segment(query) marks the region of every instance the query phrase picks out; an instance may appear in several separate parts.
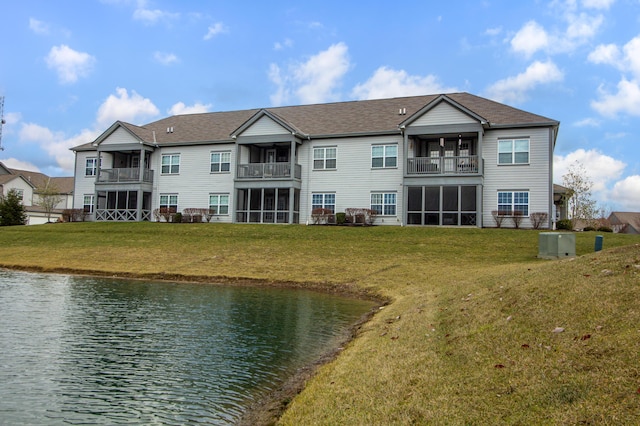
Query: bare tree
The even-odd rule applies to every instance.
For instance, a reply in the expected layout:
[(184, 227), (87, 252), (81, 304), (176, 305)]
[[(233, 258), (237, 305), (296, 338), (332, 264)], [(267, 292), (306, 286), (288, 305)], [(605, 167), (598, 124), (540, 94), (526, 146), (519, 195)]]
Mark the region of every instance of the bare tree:
[(589, 177), (583, 164), (576, 160), (568, 169), (567, 173), (563, 177), (563, 186), (567, 187), (570, 191), (568, 202), (569, 211), (572, 220), (579, 219), (589, 220), (593, 219), (596, 214), (596, 202), (592, 198), (591, 190), (594, 184)]
[(51, 223), (51, 216), (53, 211), (56, 207), (64, 198), (60, 194), (60, 192), (56, 185), (51, 182), (51, 179), (48, 179), (44, 185), (37, 187), (35, 192), (38, 196), (38, 201), (34, 203), (34, 204), (43, 208), (47, 217), (47, 221)]

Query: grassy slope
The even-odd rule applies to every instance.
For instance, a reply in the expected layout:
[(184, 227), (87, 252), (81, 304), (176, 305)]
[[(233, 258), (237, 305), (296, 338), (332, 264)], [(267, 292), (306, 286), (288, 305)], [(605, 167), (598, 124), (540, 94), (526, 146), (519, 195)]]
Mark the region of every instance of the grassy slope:
[[(546, 261), (536, 259), (538, 231), (382, 227), (364, 228), (232, 225), (140, 224), (67, 224), (0, 229), (0, 264), (11, 267), (37, 267), (47, 270), (100, 271), (111, 274), (162, 274), (206, 280), (216, 277), (288, 281), (306, 285), (374, 292), (394, 301), (360, 329), (360, 335), (332, 362), (322, 367), (281, 418), (282, 424), (432, 424), (633, 423), (640, 412), (639, 335), (640, 258), (639, 237), (604, 234), (605, 252), (592, 253), (595, 233), (577, 234), (576, 260)], [(564, 327), (564, 332), (552, 333), (556, 327)]]

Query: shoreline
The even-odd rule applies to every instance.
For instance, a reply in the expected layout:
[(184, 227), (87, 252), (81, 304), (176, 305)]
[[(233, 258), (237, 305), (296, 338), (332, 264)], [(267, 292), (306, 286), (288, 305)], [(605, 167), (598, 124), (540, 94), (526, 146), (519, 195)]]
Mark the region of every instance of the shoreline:
[(363, 325), (369, 321), (381, 308), (391, 303), (390, 299), (368, 291), (344, 284), (316, 283), (305, 283), (289, 281), (280, 281), (235, 277), (213, 276), (193, 276), (178, 274), (152, 273), (148, 274), (126, 273), (119, 272), (109, 273), (93, 270), (81, 270), (69, 268), (46, 268), (35, 266), (13, 265), (0, 264), (0, 269), (37, 273), (62, 274), (78, 276), (147, 281), (157, 281), (183, 283), (196, 283), (206, 285), (266, 287), (310, 290), (344, 297), (370, 301), (375, 304), (354, 323), (347, 327), (339, 338), (335, 339), (334, 343), (311, 364), (300, 368), (291, 376), (286, 379), (273, 391), (261, 396), (253, 403), (247, 406), (247, 411), (234, 422), (240, 426), (274, 425), (282, 415), (294, 397), (304, 390), (307, 381), (312, 378), (320, 367), (336, 359), (349, 343), (358, 336)]

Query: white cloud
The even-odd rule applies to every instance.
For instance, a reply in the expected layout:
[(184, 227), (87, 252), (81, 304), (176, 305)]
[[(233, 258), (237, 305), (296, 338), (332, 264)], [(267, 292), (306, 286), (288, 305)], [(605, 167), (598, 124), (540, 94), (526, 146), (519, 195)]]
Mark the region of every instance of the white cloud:
[(598, 9), (609, 9), (612, 4), (617, 0), (582, 0), (582, 3), (585, 8)]
[(55, 159), (58, 166), (67, 173), (73, 174), (74, 168), (74, 155), (69, 148), (92, 141), (99, 135), (99, 131), (93, 131), (85, 129), (78, 134), (69, 138), (60, 132), (53, 132), (49, 129), (34, 123), (24, 123), (19, 136), (21, 142), (35, 143), (45, 152)]
[(544, 50), (549, 45), (549, 37), (546, 31), (539, 24), (534, 21), (529, 21), (518, 31), (511, 41), (511, 46), (514, 51), (522, 53), (527, 57), (529, 57), (539, 50)]
[(75, 83), (79, 78), (88, 76), (95, 62), (95, 58), (87, 53), (76, 51), (65, 45), (53, 46), (45, 60), (49, 68), (56, 70), (60, 83)]
[(180, 17), (180, 13), (173, 13), (165, 11), (158, 9), (152, 9), (148, 8), (148, 2), (145, 0), (138, 0), (136, 9), (134, 10), (133, 17), (136, 20), (142, 21), (145, 25), (153, 25), (160, 21), (169, 21), (174, 20)]
[(270, 79), (277, 87), (276, 93), (271, 96), (272, 105), (280, 105), (289, 102), (291, 94), (295, 94), (300, 103), (317, 103), (338, 100), (339, 96), (336, 91), (343, 77), (350, 68), (350, 64), (348, 56), (348, 49), (345, 43), (340, 42), (331, 46), (326, 50), (312, 56), (306, 62), (291, 64), (285, 74), (277, 64), (271, 64), (268, 75)]
[(512, 77), (501, 80), (495, 83), (487, 89), (487, 96), (499, 102), (512, 102), (517, 103), (526, 100), (526, 92), (531, 90), (540, 85), (562, 81), (564, 77), (563, 72), (550, 60), (543, 62), (537, 61), (531, 64), (524, 72)]
[(191, 106), (187, 106), (182, 102), (178, 102), (171, 107), (167, 112), (171, 115), (180, 115), (189, 114), (204, 113), (208, 112), (212, 106), (211, 104), (207, 104), (197, 103)]
[(36, 172), (40, 172), (40, 169), (35, 165), (29, 162), (24, 161), (14, 158), (1, 159), (1, 161), (6, 167), (16, 169)]
[(623, 210), (636, 212), (640, 211), (640, 175), (632, 175), (618, 182), (616, 182), (612, 189), (610, 197), (611, 201), (615, 202), (621, 206)]
[(97, 115), (97, 123), (98, 127), (105, 128), (118, 120), (133, 123), (159, 115), (159, 110), (148, 98), (144, 98), (132, 89), (130, 97), (126, 88), (116, 88), (116, 95), (111, 94), (99, 108)]
[(485, 30), (485, 34), (491, 36), (496, 36), (500, 34), (502, 32), (503, 28), (500, 26), (501, 27), (487, 28), (489, 29)]
[(178, 58), (175, 54), (171, 53), (156, 51), (154, 54), (154, 59), (158, 62), (163, 65), (171, 65), (171, 64), (179, 62)]
[(614, 117), (621, 113), (625, 113), (632, 116), (640, 116), (640, 87), (637, 80), (628, 80), (623, 77), (621, 81), (617, 84), (617, 93), (610, 93), (601, 86), (598, 88), (600, 99), (596, 101), (591, 101), (591, 107), (604, 116), (609, 117)]
[(599, 127), (600, 125), (601, 124), (599, 120), (592, 118), (586, 118), (581, 120), (574, 123), (574, 126), (579, 127)]
[(291, 39), (287, 38), (282, 42), (278, 42), (274, 43), (274, 50), (282, 50), (286, 48), (289, 48), (293, 46), (293, 42)]
[(577, 161), (583, 165), (589, 177), (593, 183), (593, 191), (602, 193), (610, 182), (620, 178), (626, 166), (624, 162), (617, 160), (594, 149), (587, 150), (579, 149), (564, 156), (554, 155), (554, 182), (562, 184), (562, 177), (573, 163)]
[(385, 67), (380, 67), (374, 73), (365, 83), (359, 84), (352, 90), (352, 96), (357, 99), (376, 99), (394, 97), (422, 95), (427, 94), (456, 92), (458, 89), (444, 87), (437, 81), (437, 77), (433, 75), (421, 76), (413, 76), (408, 74), (403, 70), (395, 70)]
[(608, 44), (606, 45), (599, 45), (588, 55), (587, 59), (591, 62), (597, 64), (606, 64), (618, 67), (622, 67), (621, 61), (622, 59), (620, 49), (614, 44)]
[(45, 23), (34, 18), (30, 18), (29, 21), (29, 27), (34, 33), (42, 35), (47, 35), (51, 32), (50, 31), (49, 25)]
[(211, 25), (208, 28), (207, 34), (202, 39), (207, 40), (211, 39), (217, 35), (220, 34), (228, 32), (228, 30), (224, 24), (220, 22), (218, 22)]

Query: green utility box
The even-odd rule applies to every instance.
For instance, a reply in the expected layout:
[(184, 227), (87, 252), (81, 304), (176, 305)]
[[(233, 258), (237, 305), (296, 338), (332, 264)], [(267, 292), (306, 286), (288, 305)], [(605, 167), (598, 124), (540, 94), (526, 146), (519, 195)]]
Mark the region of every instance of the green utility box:
[(539, 234), (539, 250), (538, 257), (546, 259), (557, 259), (561, 258), (574, 257), (576, 256), (575, 245), (575, 234), (563, 232), (545, 232)]

